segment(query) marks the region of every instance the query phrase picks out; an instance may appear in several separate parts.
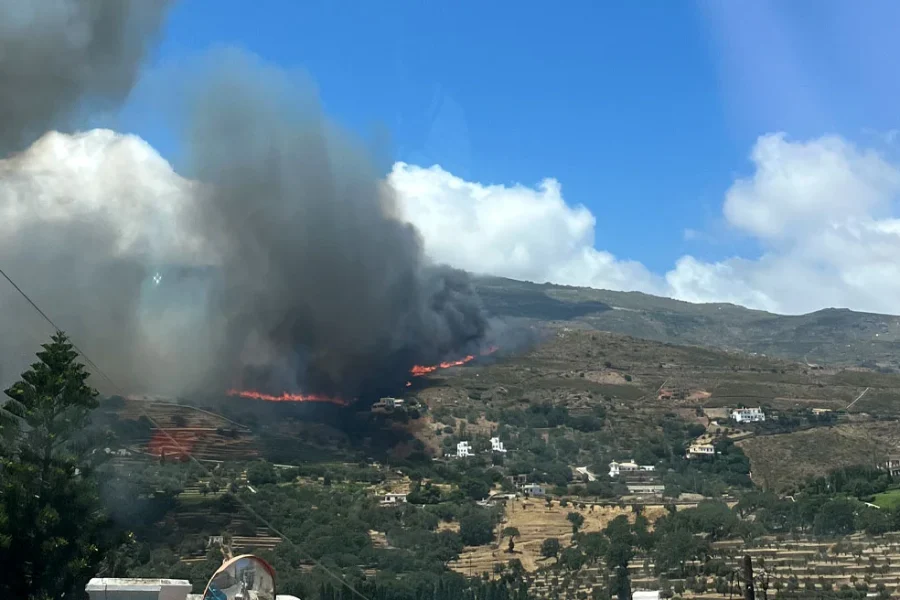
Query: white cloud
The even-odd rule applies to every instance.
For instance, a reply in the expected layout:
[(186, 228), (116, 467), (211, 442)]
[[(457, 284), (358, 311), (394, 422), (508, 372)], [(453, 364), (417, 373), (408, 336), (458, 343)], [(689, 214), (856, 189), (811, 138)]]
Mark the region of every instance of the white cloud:
[[(723, 192), (723, 212), (726, 224), (758, 241), (763, 255), (708, 262), (694, 256), (672, 257), (673, 268), (659, 276), (640, 264), (594, 247), (596, 218), (586, 207), (566, 203), (560, 183), (549, 178), (532, 187), (521, 185), (490, 185), (466, 181), (436, 166), (428, 168), (397, 162), (387, 179), (397, 191), (400, 215), (421, 230), (426, 252), (433, 260), (473, 271), (534, 281), (648, 292), (696, 302), (724, 301), (777, 312), (800, 313), (831, 306), (900, 314), (900, 218), (892, 212), (900, 186), (900, 167), (871, 150), (863, 150), (836, 136), (793, 142), (781, 133), (760, 137), (750, 154), (753, 171)], [(50, 133), (23, 155), (0, 162), (0, 233), (13, 234), (24, 220), (92, 219), (102, 214), (115, 224), (121, 253), (140, 256), (153, 265), (176, 256), (181, 260), (201, 259), (200, 245), (177, 227), (196, 184), (177, 175), (155, 151), (137, 138), (99, 131), (71, 136)], [(688, 229), (684, 236), (701, 241), (707, 236), (702, 230)]]
[(14, 238), (26, 224), (88, 222), (107, 218), (116, 238), (114, 249), (121, 255), (143, 255), (149, 262), (162, 263), (170, 260), (193, 261), (201, 251), (199, 240), (187, 235), (184, 226), (186, 200), (197, 189), (194, 183), (177, 175), (170, 165), (148, 144), (136, 136), (119, 134), (108, 130), (98, 129), (72, 135), (50, 132), (44, 135), (25, 152), (7, 159), (0, 159), (0, 234), (6, 239)]
[(834, 306), (879, 312), (899, 313), (900, 286), (900, 221), (890, 214), (900, 187), (900, 169), (873, 151), (863, 151), (839, 137), (829, 136), (803, 142), (791, 142), (782, 134), (761, 136), (750, 155), (756, 171), (750, 178), (737, 180), (726, 193), (723, 211), (728, 224), (756, 237), (765, 250), (763, 257), (753, 260), (735, 258), (708, 264), (689, 257), (682, 258), (666, 276), (670, 295), (693, 301), (728, 301), (778, 312), (799, 313)]
[(727, 220), (736, 227), (764, 239), (793, 238), (841, 221), (884, 211), (892, 197), (900, 188), (900, 173), (874, 151), (861, 152), (840, 137), (829, 136), (806, 142), (789, 142), (784, 134), (773, 134), (760, 137), (750, 156), (756, 168), (752, 178), (737, 180), (727, 192), (723, 211)]
[[(724, 195), (723, 212), (726, 222), (739, 232), (754, 237), (764, 250), (760, 258), (736, 258), (709, 263), (692, 256), (673, 257), (674, 267), (662, 278), (651, 273), (642, 265), (594, 248), (595, 217), (585, 207), (566, 204), (559, 182), (548, 178), (537, 187), (488, 185), (465, 181), (435, 166), (427, 169), (398, 162), (389, 178), (399, 194), (403, 215), (421, 230), (430, 257), (468, 270), (523, 279), (624, 290), (640, 290), (695, 302), (729, 302), (776, 312), (799, 313), (834, 306), (889, 313), (900, 313), (900, 218), (894, 218), (891, 211), (900, 187), (900, 169), (873, 150), (862, 150), (837, 135), (804, 141), (791, 141), (783, 134), (760, 136), (750, 155), (754, 170), (749, 177), (736, 180)], [(686, 230), (685, 237), (702, 240), (702, 231)]]
[(594, 248), (595, 217), (584, 206), (571, 206), (564, 201), (560, 184), (555, 179), (545, 179), (537, 187), (489, 185), (465, 181), (436, 166), (426, 168), (397, 162), (388, 179), (398, 193), (402, 216), (417, 227), (423, 235), (426, 252), (432, 259), (471, 271), (539, 282), (552, 282), (614, 289), (659, 292), (662, 281), (637, 262), (619, 260), (611, 254)]

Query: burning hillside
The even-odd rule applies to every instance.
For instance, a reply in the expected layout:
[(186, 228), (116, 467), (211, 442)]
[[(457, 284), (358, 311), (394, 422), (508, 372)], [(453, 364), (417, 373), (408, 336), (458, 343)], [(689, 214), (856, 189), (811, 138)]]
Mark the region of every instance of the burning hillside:
[(339, 398), (313, 394), (293, 394), (284, 392), (280, 395), (272, 395), (250, 390), (244, 390), (232, 389), (225, 392), (228, 396), (267, 401), (272, 402), (301, 402), (324, 403), (330, 403), (345, 406), (349, 403)]
[[(426, 366), (418, 365), (413, 366), (409, 373), (414, 377), (422, 376), (438, 370), (464, 365), (475, 359), (476, 355), (468, 355), (463, 358), (455, 361), (442, 362), (435, 365)], [(493, 346), (480, 353), (481, 356), (486, 356), (498, 351), (499, 347)]]
[[(277, 395), (246, 389), (233, 388), (226, 391), (227, 396), (271, 402), (325, 403), (341, 406), (347, 406), (352, 403), (338, 396), (331, 396), (320, 394), (307, 394), (283, 392)], [(494, 345), (476, 355), (468, 355), (458, 360), (441, 362), (433, 365), (415, 365), (408, 371), (412, 377), (419, 377), (443, 369), (462, 366), (471, 362), (479, 356), (487, 356), (496, 352), (500, 349)], [(410, 382), (406, 382), (406, 387), (411, 386)]]

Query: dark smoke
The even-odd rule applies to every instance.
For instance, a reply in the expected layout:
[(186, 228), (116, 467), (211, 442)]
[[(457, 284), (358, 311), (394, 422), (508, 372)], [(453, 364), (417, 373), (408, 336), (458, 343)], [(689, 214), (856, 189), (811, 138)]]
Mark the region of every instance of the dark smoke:
[(194, 174), (208, 186), (198, 202), (195, 222), (221, 262), (221, 272), (212, 289), (210, 315), (217, 319), (224, 337), (218, 345), (219, 383), (230, 383), (236, 368), (254, 367), (255, 379), (241, 384), (274, 390), (293, 389), (352, 398), (402, 386), (413, 363), (434, 363), (452, 353), (465, 353), (478, 347), (487, 330), (487, 320), (465, 272), (427, 264), (416, 228), (396, 219), (395, 197), (361, 147), (322, 116), (312, 93), (294, 84), (284, 73), (264, 67), (244, 54), (228, 50), (210, 62), (218, 66), (196, 89), (188, 120), (188, 147)]
[(169, 1), (165, 0), (0, 0), (0, 157), (23, 149), (50, 129), (68, 128), (79, 111), (92, 111), (113, 108), (125, 99), (133, 86), (140, 66), (163, 21)]
[[(411, 366), (477, 352), (490, 327), (465, 273), (427, 263), (416, 228), (397, 219), (394, 194), (364, 148), (323, 117), (315, 93), (295, 83), (295, 78), (236, 51), (218, 52), (197, 72), (178, 72), (190, 100), (185, 122), (185, 148), (196, 185), (181, 178), (143, 142), (107, 131), (70, 135), (46, 133), (49, 129), (72, 130), (89, 115), (115, 107), (128, 96), (169, 5), (159, 0), (58, 0), (51, 2), (0, 1), (0, 221), (0, 264), (118, 385), (112, 390), (99, 376), (94, 383), (106, 391), (178, 394), (202, 387), (215, 391), (239, 384), (272, 393), (286, 391), (364, 397), (403, 387)], [(29, 306), (3, 282), (0, 293), (3, 381), (15, 376), (50, 331)], [(162, 284), (151, 282), (155, 273), (162, 273)]]
[[(136, 321), (140, 289), (147, 267), (141, 251), (126, 256), (118, 250), (122, 241), (122, 224), (101, 208), (80, 219), (60, 220), (58, 208), (68, 203), (77, 203), (93, 186), (86, 173), (66, 172), (55, 160), (66, 144), (63, 136), (49, 134), (30, 152), (0, 161), (0, 265), (62, 327), (72, 332), (78, 342), (112, 373), (135, 373), (145, 340)], [(143, 59), (155, 38), (169, 2), (157, 0), (0, 0), (0, 159), (24, 149), (50, 129), (70, 130), (89, 114), (115, 107), (129, 95)], [(16, 376), (52, 330), (5, 281), (0, 281), (0, 375), (6, 383)], [(129, 172), (117, 171), (114, 165), (102, 165), (90, 175), (111, 193), (125, 198), (150, 194)], [(80, 148), (87, 155), (91, 147)]]

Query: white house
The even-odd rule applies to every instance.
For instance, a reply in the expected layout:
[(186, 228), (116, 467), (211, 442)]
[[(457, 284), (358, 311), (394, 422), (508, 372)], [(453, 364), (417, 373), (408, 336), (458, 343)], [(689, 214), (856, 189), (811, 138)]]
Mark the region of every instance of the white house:
[(900, 457), (890, 457), (881, 463), (877, 466), (881, 469), (889, 472), (893, 476), (897, 476), (900, 472)]
[(468, 441), (462, 441), (457, 444), (457, 458), (469, 457), (474, 456), (472, 449)]
[(545, 495), (545, 490), (541, 485), (533, 483), (523, 485), (521, 490), (524, 494), (535, 497), (541, 497)]
[(103, 600), (107, 599), (124, 600), (164, 599), (169, 600), (186, 600), (192, 589), (191, 581), (178, 579), (151, 579), (111, 578), (92, 578), (84, 588), (91, 600)]
[(739, 423), (748, 423), (765, 421), (765, 414), (759, 406), (755, 408), (741, 408), (733, 410), (730, 415), (733, 420)]
[(396, 409), (402, 407), (404, 404), (404, 400), (400, 398), (388, 397), (382, 397), (374, 406), (373, 404), (373, 408), (377, 408)]
[(492, 452), (505, 453), (507, 452), (502, 441), (498, 437), (494, 437), (490, 439), (491, 447)]
[(515, 500), (517, 496), (515, 493), (492, 493), (488, 498), (477, 501), (477, 504), (484, 506), (496, 506), (498, 503), (503, 504), (509, 500)]
[(407, 494), (403, 493), (387, 493), (381, 501), (381, 505), (390, 505), (402, 503), (407, 503)]
[(641, 495), (659, 495), (663, 493), (665, 489), (665, 485), (655, 484), (628, 484), (627, 488), (630, 494)]
[(626, 462), (611, 462), (609, 466), (609, 477), (616, 477), (623, 473), (626, 473), (642, 471), (654, 471), (655, 467), (652, 465), (638, 465), (633, 459)]
[(105, 448), (104, 451), (107, 455), (123, 457), (131, 456), (131, 452), (126, 449), (121, 449), (113, 450), (109, 448)]
[(687, 458), (710, 457), (715, 455), (715, 450), (713, 444), (693, 444), (688, 449)]

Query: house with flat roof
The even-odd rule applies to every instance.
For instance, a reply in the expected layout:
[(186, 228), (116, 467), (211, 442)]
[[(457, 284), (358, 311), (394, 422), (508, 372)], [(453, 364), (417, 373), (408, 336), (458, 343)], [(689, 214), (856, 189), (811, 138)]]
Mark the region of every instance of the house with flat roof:
[(521, 491), (525, 494), (531, 496), (538, 497), (543, 497), (546, 493), (544, 489), (541, 485), (533, 483), (522, 485)]
[(715, 455), (715, 449), (713, 445), (708, 443), (695, 443), (688, 448), (687, 454), (687, 458), (692, 459), (692, 458), (711, 457)]
[(456, 457), (459, 458), (470, 457), (474, 456), (474, 453), (469, 442), (467, 441), (460, 441), (457, 445), (457, 450)]
[(740, 408), (732, 410), (730, 414), (731, 419), (738, 423), (748, 423), (765, 421), (766, 418), (764, 413), (760, 407), (754, 408)]
[(609, 464), (609, 476), (613, 478), (625, 473), (648, 472), (654, 471), (655, 467), (652, 465), (639, 465), (632, 459), (625, 462), (616, 462), (614, 461)]

